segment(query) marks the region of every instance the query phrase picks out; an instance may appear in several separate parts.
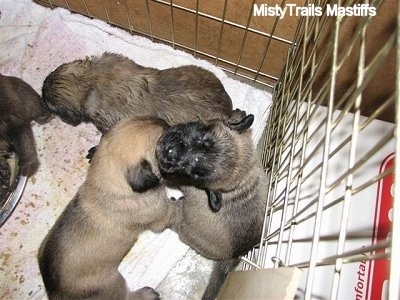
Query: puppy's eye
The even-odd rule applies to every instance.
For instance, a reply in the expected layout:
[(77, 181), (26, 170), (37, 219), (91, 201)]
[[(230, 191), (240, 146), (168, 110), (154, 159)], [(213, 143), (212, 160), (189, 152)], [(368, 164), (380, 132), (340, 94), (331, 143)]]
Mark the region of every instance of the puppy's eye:
[(213, 142), (210, 140), (208, 139), (204, 141), (204, 147), (208, 149), (209, 149), (213, 146)]
[(211, 149), (212, 145), (213, 147), (213, 142), (209, 139), (199, 139), (201, 140), (197, 140), (195, 145), (196, 145), (197, 148), (203, 150), (207, 150)]
[(205, 176), (207, 171), (203, 168), (195, 167), (197, 168), (193, 168), (191, 172), (194, 177), (196, 178), (200, 177), (204, 177)]

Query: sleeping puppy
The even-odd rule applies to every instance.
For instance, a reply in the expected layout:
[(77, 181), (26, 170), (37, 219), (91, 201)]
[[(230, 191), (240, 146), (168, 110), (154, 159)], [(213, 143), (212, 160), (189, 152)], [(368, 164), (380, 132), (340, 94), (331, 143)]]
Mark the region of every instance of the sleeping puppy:
[(15, 152), (18, 158), (18, 162), (22, 175), (27, 176), (32, 176), (37, 170), (39, 166), (39, 162), (35, 144), (34, 136), (31, 127), (31, 121), (35, 121), (41, 125), (49, 121), (51, 114), (42, 103), (39, 94), (28, 84), (19, 78), (8, 76), (4, 76), (0, 74), (0, 153), (5, 153), (11, 150)]
[(159, 232), (169, 226), (174, 215), (174, 208), (165, 193), (165, 188), (159, 184), (159, 177), (154, 155), (156, 144), (166, 125), (162, 120), (148, 118), (141, 118), (133, 120), (127, 119), (119, 123), (103, 136), (90, 165), (85, 181), (57, 221), (43, 242), (39, 251), (39, 266), (49, 299), (159, 299), (159, 295), (151, 288), (146, 287), (133, 292), (128, 292), (124, 279), (118, 271), (118, 265), (137, 240), (139, 234), (145, 230)]
[[(254, 246), (260, 242), (266, 205), (267, 189), (267, 177), (260, 164), (252, 142), (249, 128), (253, 121), (253, 116), (249, 115), (236, 123), (231, 123), (220, 120), (214, 120), (203, 122), (194, 122), (173, 126), (166, 130), (158, 142), (156, 150), (156, 156), (162, 177), (171, 183), (179, 185), (184, 195), (184, 199), (174, 203), (177, 207), (176, 220), (171, 228), (178, 233), (181, 240), (203, 256), (215, 261), (211, 278), (202, 299), (215, 299), (228, 273), (235, 268), (239, 261), (239, 256), (246, 254)], [(209, 209), (207, 201), (210, 201), (210, 206), (214, 208), (214, 212)], [(208, 191), (208, 195), (202, 191), (189, 185)]]
[[(101, 56), (83, 60), (77, 60), (60, 66), (47, 76), (43, 84), (42, 93), (43, 101), (50, 111), (57, 115), (65, 122), (74, 126), (84, 122), (92, 122), (103, 134), (121, 119), (129, 117), (154, 116), (162, 119), (170, 125), (202, 119), (222, 118), (233, 120), (242, 117), (243, 112), (239, 110), (232, 110), (232, 102), (218, 78), (211, 72), (196, 66), (185, 66), (163, 70), (144, 67), (121, 55), (110, 53), (105, 53)], [(90, 160), (97, 147), (93, 147), (89, 151), (87, 157)]]
[(91, 122), (103, 133), (120, 120), (127, 117), (153, 116), (163, 119), (170, 125), (201, 119), (209, 119), (222, 116), (230, 117), (234, 111), (232, 111), (232, 103), (222, 84), (214, 74), (197, 66), (185, 66), (163, 70), (144, 67), (121, 55), (110, 53), (105, 53), (101, 56), (83, 60), (77, 60), (60, 66), (46, 77), (42, 90), (43, 101), (48, 108), (65, 122), (75, 126), (83, 122)]

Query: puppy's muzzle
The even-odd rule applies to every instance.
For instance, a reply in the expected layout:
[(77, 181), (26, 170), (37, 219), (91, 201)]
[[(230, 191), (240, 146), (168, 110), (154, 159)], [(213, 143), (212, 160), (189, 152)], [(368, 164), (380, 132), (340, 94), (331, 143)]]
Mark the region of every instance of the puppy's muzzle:
[(156, 150), (156, 156), (158, 163), (160, 171), (163, 177), (170, 178), (179, 179), (183, 181), (188, 181), (193, 184), (198, 183), (203, 177), (207, 175), (207, 170), (201, 167), (201, 162), (196, 153), (189, 153), (185, 147), (181, 142), (173, 143), (166, 142), (161, 139), (158, 144)]

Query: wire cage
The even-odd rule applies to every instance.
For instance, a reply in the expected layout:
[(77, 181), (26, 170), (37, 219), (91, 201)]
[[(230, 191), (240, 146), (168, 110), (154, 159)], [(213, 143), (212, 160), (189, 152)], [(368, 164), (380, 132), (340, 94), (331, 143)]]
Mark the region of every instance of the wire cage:
[[(399, 299), (398, 244), (398, 204), (394, 200), (399, 191), (395, 184), (394, 173), (399, 166), (393, 161), (400, 142), (394, 137), (399, 128), (399, 85), (400, 75), (394, 57), (399, 55), (399, 25), (395, 23), (399, 11), (394, 2), (370, 1), (363, 4), (375, 8), (378, 15), (383, 13), (394, 23), (382, 30), (372, 16), (349, 17), (324, 15), (301, 18), (280, 79), (274, 90), (274, 103), (266, 129), (262, 155), (263, 164), (271, 174), (268, 207), (265, 217), (265, 230), (260, 243), (261, 247), (250, 254), (249, 259), (258, 267), (296, 266), (305, 270), (301, 289), (298, 294), (299, 298), (345, 299), (349, 298), (364, 299)], [(348, 7), (354, 6), (358, 1), (316, 1), (309, 6), (325, 7), (336, 4)], [(370, 94), (376, 83), (385, 85), (389, 81), (391, 85)], [(377, 119), (384, 119), (393, 122), (383, 128)], [(376, 202), (366, 200), (376, 198)]]
[[(297, 297), (307, 299), (399, 299), (400, 265), (400, 204), (393, 200), (400, 192), (395, 174), (400, 174), (400, 164), (394, 159), (400, 148), (399, 136), (400, 112), (399, 106), (400, 76), (400, 13), (397, 1), (372, 0), (368, 1), (348, 0), (270, 0), (262, 1), (248, 0), (192, 1), (174, 0), (102, 1), (80, 0), (35, 0), (40, 4), (52, 7), (62, 7), (128, 30), (133, 34), (145, 35), (154, 41), (162, 42), (212, 62), (224, 70), (274, 91), (274, 101), (261, 143), (260, 154), (263, 166), (270, 175), (264, 231), (258, 246), (244, 258), (243, 269), (274, 268), (283, 266), (296, 267), (304, 270)], [(303, 8), (287, 18), (255, 16), (255, 6), (262, 13), (262, 7)], [(349, 8), (341, 12), (333, 8)]]

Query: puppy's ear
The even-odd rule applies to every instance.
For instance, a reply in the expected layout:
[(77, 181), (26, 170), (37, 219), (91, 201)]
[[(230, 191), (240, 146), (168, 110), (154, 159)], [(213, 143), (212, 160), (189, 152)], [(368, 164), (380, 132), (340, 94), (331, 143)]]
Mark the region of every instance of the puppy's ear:
[(238, 122), (235, 123), (231, 122), (227, 122), (229, 123), (227, 124), (230, 129), (233, 130), (237, 131), (239, 134), (250, 128), (254, 121), (254, 115), (250, 114), (246, 116)]
[(151, 165), (147, 160), (142, 159), (139, 165), (129, 167), (126, 173), (126, 178), (131, 187), (134, 192), (140, 192), (138, 193), (144, 192), (159, 185), (159, 178), (153, 173)]
[(210, 208), (213, 212), (217, 212), (221, 209), (222, 205), (222, 194), (220, 191), (216, 191), (206, 190), (207, 195)]

